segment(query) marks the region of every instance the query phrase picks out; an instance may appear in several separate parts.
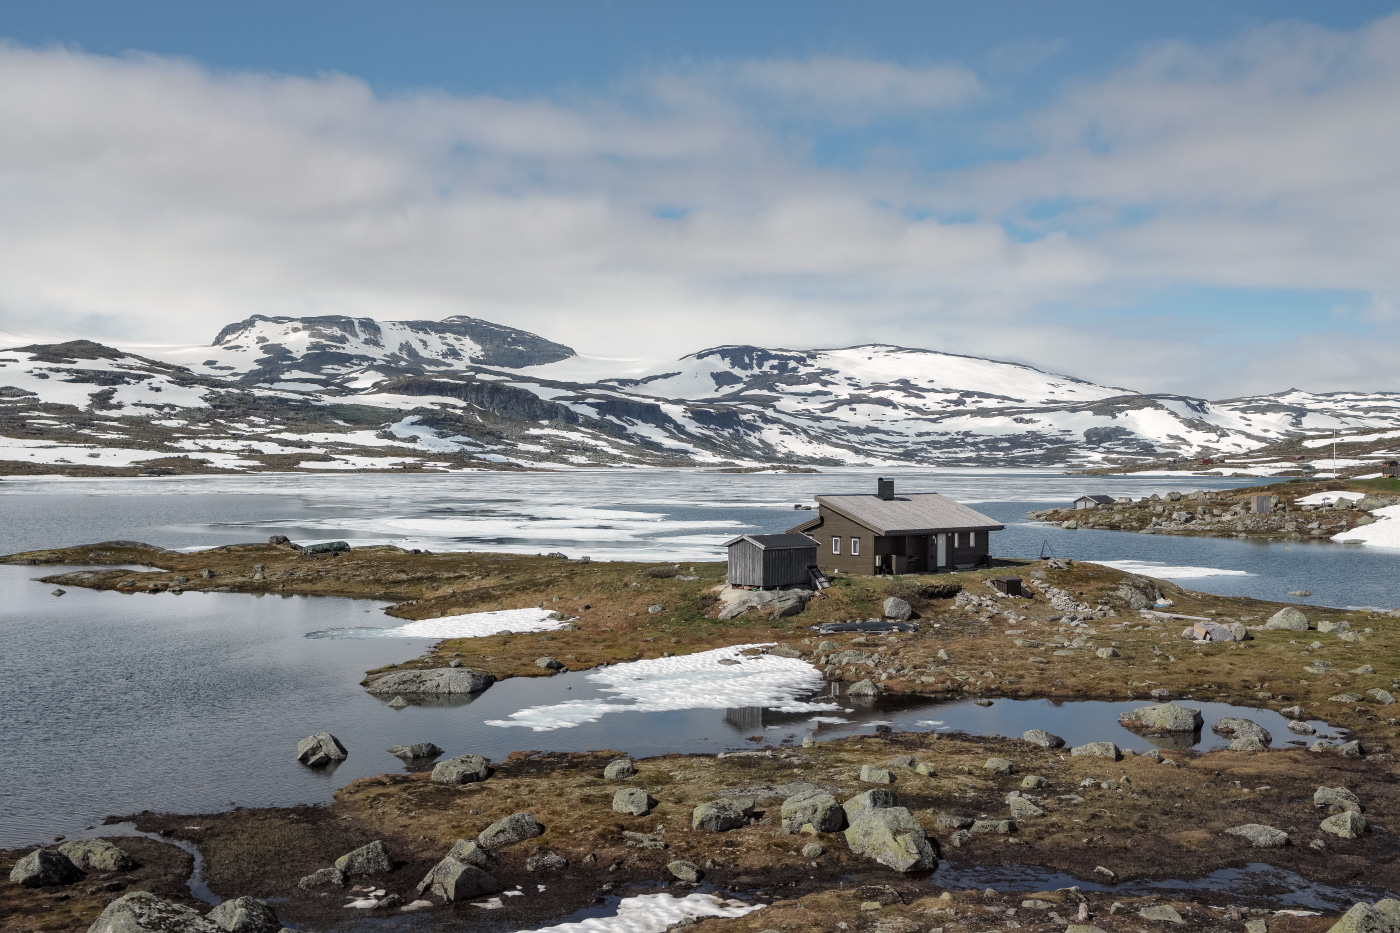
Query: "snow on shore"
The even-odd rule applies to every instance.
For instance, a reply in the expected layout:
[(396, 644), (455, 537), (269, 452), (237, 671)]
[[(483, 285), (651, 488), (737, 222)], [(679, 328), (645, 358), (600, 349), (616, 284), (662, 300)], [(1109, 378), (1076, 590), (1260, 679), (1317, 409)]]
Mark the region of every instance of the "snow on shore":
[(737, 706), (762, 707), (787, 712), (820, 712), (833, 710), (831, 705), (798, 700), (799, 696), (819, 690), (826, 681), (808, 661), (771, 655), (745, 656), (742, 652), (762, 645), (739, 645), (682, 656), (621, 663), (586, 675), (588, 679), (602, 685), (601, 691), (616, 696), (572, 701), (523, 709), (502, 720), (487, 720), (488, 725), (504, 727), (520, 726), (536, 731), (571, 728), (616, 712), (658, 712), (700, 708), (725, 709)]
[(1339, 542), (1356, 542), (1374, 547), (1400, 549), (1400, 504), (1377, 509), (1369, 513), (1377, 520), (1373, 523), (1354, 528), (1333, 536), (1332, 540)]
[(655, 893), (624, 898), (618, 905), (617, 913), (609, 917), (596, 917), (539, 928), (527, 933), (660, 933), (688, 918), (715, 917), (733, 918), (761, 909), (763, 905), (750, 905), (734, 899), (724, 899), (712, 894), (693, 893), (681, 898), (664, 893)]
[(1093, 562), (1125, 572), (1171, 580), (1190, 579), (1215, 576), (1246, 576), (1251, 575), (1248, 571), (1192, 566), (1178, 566), (1168, 565), (1163, 562), (1135, 560), (1107, 560)]
[(565, 624), (556, 611), (536, 608), (523, 608), (464, 614), (414, 621), (391, 627), (362, 627), (331, 629), (308, 633), (308, 638), (432, 638), (436, 639), (453, 638), (484, 637), (506, 631), (519, 633), (557, 630)]

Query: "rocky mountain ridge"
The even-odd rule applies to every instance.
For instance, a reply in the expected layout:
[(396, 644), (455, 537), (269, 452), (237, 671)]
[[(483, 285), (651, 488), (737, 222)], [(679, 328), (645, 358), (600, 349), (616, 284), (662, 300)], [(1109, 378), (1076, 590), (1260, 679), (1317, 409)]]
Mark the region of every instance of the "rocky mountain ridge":
[(254, 316), (224, 328), (211, 346), (131, 353), (84, 341), (0, 350), (0, 457), (9, 472), (500, 468), (912, 464), (1086, 468), (1174, 458), (1224, 457), (1249, 463), (1248, 452), (1302, 437), (1400, 428), (1400, 393), (1284, 393), (1218, 401), (1105, 386), (1019, 364), (882, 344), (810, 351), (722, 345), (659, 364), (579, 356), (570, 348), (525, 331), (458, 315), (441, 321), (386, 322), (340, 316), (295, 318)]

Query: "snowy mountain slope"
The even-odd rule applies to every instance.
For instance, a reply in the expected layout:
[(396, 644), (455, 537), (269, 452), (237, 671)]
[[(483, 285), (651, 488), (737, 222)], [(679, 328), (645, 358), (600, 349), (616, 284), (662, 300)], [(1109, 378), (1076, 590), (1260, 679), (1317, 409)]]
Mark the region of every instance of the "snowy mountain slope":
[(73, 456), (176, 468), (275, 469), (439, 468), (786, 463), (823, 465), (904, 463), (1023, 466), (1099, 466), (1167, 457), (1237, 456), (1319, 433), (1400, 429), (1400, 393), (1285, 393), (1215, 402), (1179, 395), (1144, 395), (1012, 363), (885, 345), (802, 351), (724, 345), (664, 363), (576, 356), (571, 349), (523, 331), (458, 316), (441, 322), (381, 322), (345, 316), (293, 319), (255, 316), (221, 330), (213, 347), (163, 351), (164, 362), (83, 342), (0, 352), (0, 436), (29, 464), (72, 462)]

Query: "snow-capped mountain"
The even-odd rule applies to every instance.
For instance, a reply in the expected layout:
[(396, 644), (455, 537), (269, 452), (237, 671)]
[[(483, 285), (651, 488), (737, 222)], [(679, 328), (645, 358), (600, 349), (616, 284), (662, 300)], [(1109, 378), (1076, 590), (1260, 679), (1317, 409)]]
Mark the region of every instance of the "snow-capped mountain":
[(0, 457), (15, 471), (107, 467), (177, 469), (339, 469), (629, 465), (880, 464), (1095, 466), (1174, 456), (1237, 455), (1294, 438), (1400, 427), (1400, 393), (1287, 393), (1215, 402), (1175, 395), (1146, 395), (1012, 363), (885, 345), (811, 351), (724, 345), (661, 364), (591, 358), (525, 331), (464, 317), (435, 322), (383, 322), (351, 317), (277, 318), (255, 316), (221, 330), (213, 345), (135, 355), (81, 341), (0, 351)]

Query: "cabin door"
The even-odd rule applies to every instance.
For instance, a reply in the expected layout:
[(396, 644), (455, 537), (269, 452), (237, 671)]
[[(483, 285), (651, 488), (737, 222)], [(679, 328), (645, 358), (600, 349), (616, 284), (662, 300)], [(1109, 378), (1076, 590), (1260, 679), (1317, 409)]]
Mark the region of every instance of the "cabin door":
[(937, 561), (934, 569), (940, 569), (948, 566), (948, 555), (947, 551), (948, 539), (947, 534), (939, 534), (936, 536), (937, 542), (936, 550), (937, 556)]

